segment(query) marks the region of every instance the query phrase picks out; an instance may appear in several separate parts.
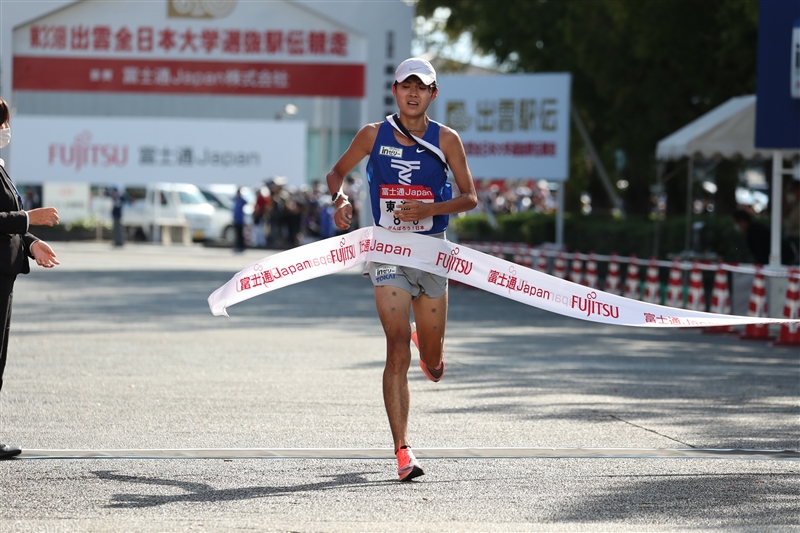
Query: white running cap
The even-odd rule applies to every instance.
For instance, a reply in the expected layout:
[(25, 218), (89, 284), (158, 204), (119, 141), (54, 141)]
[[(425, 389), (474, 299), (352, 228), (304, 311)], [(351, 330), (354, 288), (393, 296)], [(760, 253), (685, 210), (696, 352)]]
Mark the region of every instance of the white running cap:
[(431, 63), (424, 59), (420, 58), (411, 58), (402, 62), (397, 68), (395, 74), (395, 82), (401, 82), (412, 76), (416, 76), (426, 85), (431, 85), (436, 82), (436, 73)]

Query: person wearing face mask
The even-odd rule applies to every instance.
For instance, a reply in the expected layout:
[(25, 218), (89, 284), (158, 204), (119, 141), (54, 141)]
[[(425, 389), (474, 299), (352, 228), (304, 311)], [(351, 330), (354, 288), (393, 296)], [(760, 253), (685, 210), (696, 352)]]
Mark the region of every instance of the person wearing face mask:
[[(51, 226), (58, 224), (58, 214), (56, 208), (46, 207), (23, 211), (23, 202), (14, 184), (5, 169), (4, 161), (0, 158), (0, 390), (2, 390), (2, 377), (6, 363), (11, 313), (13, 286), (17, 275), (29, 273), (29, 258), (34, 259), (39, 266), (50, 268), (59, 264), (55, 254), (49, 245), (28, 232), (30, 225)], [(10, 111), (6, 101), (0, 98), (0, 149), (7, 147), (12, 137), (9, 123)], [(0, 459), (7, 459), (22, 453), (20, 448), (0, 443)]]

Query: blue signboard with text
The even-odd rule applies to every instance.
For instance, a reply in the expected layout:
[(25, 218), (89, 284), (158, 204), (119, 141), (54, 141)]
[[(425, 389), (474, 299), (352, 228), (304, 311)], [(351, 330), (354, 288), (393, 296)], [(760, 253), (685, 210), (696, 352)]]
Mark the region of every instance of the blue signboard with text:
[(759, 4), (759, 18), (755, 146), (759, 148), (774, 149), (800, 149), (800, 0), (762, 0)]

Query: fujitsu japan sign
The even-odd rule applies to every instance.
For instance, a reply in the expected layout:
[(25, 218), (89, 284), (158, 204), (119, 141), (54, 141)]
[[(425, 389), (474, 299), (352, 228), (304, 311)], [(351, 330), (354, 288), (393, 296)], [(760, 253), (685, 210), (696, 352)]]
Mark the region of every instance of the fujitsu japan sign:
[(365, 38), (288, 2), (224, 2), (163, 0), (151, 2), (84, 2), (16, 29), (14, 33), (14, 86), (15, 90), (162, 93), (279, 95), (364, 97), (366, 50)]

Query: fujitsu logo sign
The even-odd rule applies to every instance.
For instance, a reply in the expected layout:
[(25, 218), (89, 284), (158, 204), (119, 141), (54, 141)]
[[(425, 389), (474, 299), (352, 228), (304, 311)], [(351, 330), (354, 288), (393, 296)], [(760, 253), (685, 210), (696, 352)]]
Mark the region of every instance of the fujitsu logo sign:
[(48, 162), (50, 166), (57, 166), (74, 167), (76, 173), (85, 167), (99, 167), (103, 168), (112, 166), (123, 167), (128, 164), (128, 145), (102, 144), (92, 143), (92, 133), (87, 129), (75, 136), (72, 144), (56, 143), (51, 143), (48, 148)]

